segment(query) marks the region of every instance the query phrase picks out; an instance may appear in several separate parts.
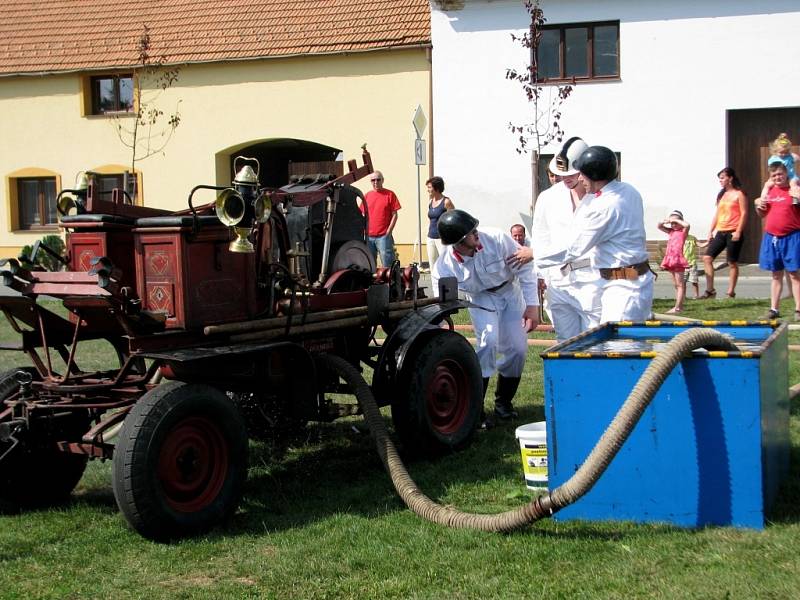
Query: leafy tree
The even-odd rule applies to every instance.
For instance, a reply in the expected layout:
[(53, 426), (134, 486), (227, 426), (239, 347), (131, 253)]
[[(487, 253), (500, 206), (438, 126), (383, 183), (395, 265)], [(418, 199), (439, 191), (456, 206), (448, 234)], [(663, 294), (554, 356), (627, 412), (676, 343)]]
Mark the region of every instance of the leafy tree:
[(156, 103), (160, 95), (179, 80), (180, 67), (166, 67), (166, 56), (156, 58), (151, 55), (152, 46), (149, 26), (143, 25), (143, 31), (137, 42), (137, 62), (132, 75), (134, 100), (133, 107), (134, 119), (125, 118), (121, 115), (116, 116), (115, 125), (118, 136), (123, 145), (131, 149), (131, 172), (135, 171), (135, 163), (163, 151), (181, 120), (179, 110), (180, 100), (176, 103), (175, 110), (167, 115)]
[[(512, 39), (530, 51), (530, 63), (527, 71), (519, 72), (514, 69), (506, 69), (506, 79), (519, 82), (528, 101), (532, 106), (532, 119), (527, 123), (519, 124), (509, 123), (509, 129), (517, 136), (517, 153), (525, 153), (531, 148), (533, 155), (533, 199), (538, 197), (539, 165), (539, 157), (543, 149), (552, 142), (561, 142), (565, 133), (561, 125), (561, 107), (572, 92), (576, 81), (566, 84), (551, 84), (543, 85), (538, 66), (538, 50), (542, 35), (542, 27), (547, 22), (539, 0), (525, 0), (524, 5), (530, 17), (530, 30), (522, 36), (512, 35)], [(530, 209), (533, 214), (533, 200)]]

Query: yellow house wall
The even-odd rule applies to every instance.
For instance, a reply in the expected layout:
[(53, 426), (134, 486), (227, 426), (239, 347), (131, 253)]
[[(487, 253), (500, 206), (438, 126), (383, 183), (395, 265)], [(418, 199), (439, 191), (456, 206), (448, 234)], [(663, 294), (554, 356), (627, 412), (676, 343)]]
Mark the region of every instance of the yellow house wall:
[[(188, 193), (195, 184), (229, 184), (228, 157), (240, 147), (275, 138), (297, 138), (342, 149), (345, 159), (360, 159), (361, 145), (367, 143), (375, 168), (384, 171), (386, 187), (395, 190), (403, 206), (394, 235), (405, 263), (411, 259), (412, 246), (417, 237), (417, 168), (414, 162), (414, 133), (411, 120), (418, 105), (422, 105), (430, 119), (429, 62), (424, 49), (319, 57), (306, 57), (183, 66), (177, 83), (154, 102), (167, 114), (180, 102), (181, 122), (163, 153), (135, 163), (141, 173), (144, 205), (175, 209), (186, 208)], [(25, 168), (41, 168), (61, 174), (62, 186), (71, 187), (77, 172), (111, 164), (130, 165), (130, 152), (118, 139), (112, 118), (83, 116), (80, 74), (0, 79), (0, 106), (4, 143), (0, 147), (0, 174), (4, 178)], [(0, 186), (0, 255), (9, 256), (41, 235), (12, 231), (7, 184)], [(357, 184), (365, 193), (371, 187), (365, 178)], [(427, 167), (421, 167), (421, 181), (428, 179)], [(423, 184), (422, 205), (428, 205)], [(427, 220), (423, 209), (423, 227)]]

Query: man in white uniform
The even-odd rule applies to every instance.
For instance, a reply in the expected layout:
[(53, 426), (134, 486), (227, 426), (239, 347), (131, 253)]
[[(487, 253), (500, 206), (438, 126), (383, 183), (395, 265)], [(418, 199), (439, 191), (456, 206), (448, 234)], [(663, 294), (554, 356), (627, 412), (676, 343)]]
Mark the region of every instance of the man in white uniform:
[[(560, 181), (538, 195), (534, 212), (532, 231), (532, 248), (534, 257), (542, 257), (562, 249), (564, 241), (571, 239), (574, 232), (574, 216), (580, 208), (581, 201), (585, 194), (585, 188), (579, 183), (579, 172), (573, 164), (589, 146), (580, 138), (574, 137), (568, 140), (550, 163), (549, 170), (560, 177)], [(559, 342), (574, 336), (598, 324), (600, 320), (600, 297), (599, 272), (593, 268), (591, 258), (595, 251), (590, 250), (587, 254), (572, 262), (571, 268), (562, 271), (559, 265), (543, 268), (537, 264), (537, 269), (547, 287), (545, 307), (552, 322)]]
[(567, 241), (565, 250), (540, 257), (537, 262), (540, 268), (562, 265), (563, 269), (568, 270), (575, 267), (575, 263), (594, 249), (593, 261), (601, 276), (601, 322), (616, 321), (643, 321), (650, 317), (652, 305), (654, 276), (649, 266), (643, 212), (643, 201), (637, 190), (628, 184), (614, 180), (618, 172), (617, 158), (610, 149), (602, 146), (591, 146), (574, 162), (580, 173), (579, 178), (587, 192), (582, 201), (580, 210), (576, 212), (572, 235)]
[(455, 277), (459, 288), (473, 304), (482, 307), (469, 309), (477, 341), (477, 354), (481, 367), (485, 393), (490, 378), (497, 370), (498, 376), (494, 414), (502, 420), (518, 416), (513, 408), (512, 401), (519, 384), (527, 354), (527, 333), (538, 325), (538, 310), (537, 281), (532, 268), (528, 265), (514, 269), (506, 261), (519, 248), (510, 236), (501, 230), (488, 228), (477, 230), (478, 220), (464, 211), (456, 209), (444, 213), (439, 219), (438, 230), (445, 248), (433, 267), (431, 275), (433, 289), (438, 291), (438, 279), (445, 277)]

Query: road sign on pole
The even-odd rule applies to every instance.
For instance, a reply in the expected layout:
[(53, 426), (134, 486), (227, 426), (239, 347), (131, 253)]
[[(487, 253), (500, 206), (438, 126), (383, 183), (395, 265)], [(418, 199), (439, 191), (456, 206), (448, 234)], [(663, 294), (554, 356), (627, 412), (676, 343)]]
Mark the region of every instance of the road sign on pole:
[(426, 156), (425, 139), (416, 139), (415, 142), (415, 164), (418, 166), (426, 164)]
[(417, 139), (420, 139), (424, 133), (427, 125), (427, 119), (421, 105), (418, 105), (413, 118), (412, 123), (415, 129)]

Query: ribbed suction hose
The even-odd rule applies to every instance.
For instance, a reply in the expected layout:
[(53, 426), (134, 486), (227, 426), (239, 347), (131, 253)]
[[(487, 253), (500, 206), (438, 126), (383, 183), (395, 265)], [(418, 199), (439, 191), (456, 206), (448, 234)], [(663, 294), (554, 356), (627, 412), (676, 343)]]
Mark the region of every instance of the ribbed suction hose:
[(347, 361), (335, 355), (320, 355), (321, 359), (351, 386), (361, 407), (380, 456), (398, 493), (408, 507), (421, 517), (436, 523), (457, 528), (466, 528), (494, 532), (507, 532), (549, 516), (580, 498), (591, 489), (627, 439), (649, 403), (673, 368), (694, 349), (703, 348), (710, 350), (738, 350), (729, 337), (712, 329), (692, 328), (683, 331), (666, 344), (649, 365), (624, 403), (585, 461), (571, 478), (553, 491), (533, 499), (530, 503), (517, 509), (492, 515), (467, 513), (440, 505), (426, 496), (412, 480), (401, 460), (387, 430), (383, 419), (368, 385), (359, 372)]

